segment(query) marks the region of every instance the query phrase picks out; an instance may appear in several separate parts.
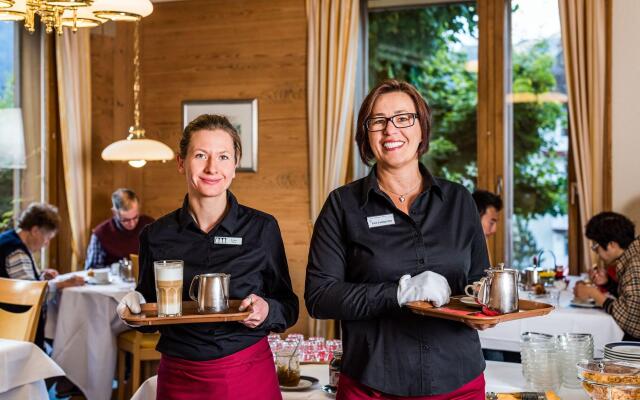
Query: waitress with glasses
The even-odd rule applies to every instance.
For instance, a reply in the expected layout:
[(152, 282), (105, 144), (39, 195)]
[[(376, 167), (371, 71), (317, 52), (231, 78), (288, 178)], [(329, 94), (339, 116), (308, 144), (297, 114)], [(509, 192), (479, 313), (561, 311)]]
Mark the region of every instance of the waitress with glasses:
[(372, 398), (426, 400), (463, 399), (483, 400), (485, 384), (483, 374), (485, 365), (476, 329), (485, 329), (485, 325), (469, 326), (462, 323), (413, 314), (402, 306), (411, 301), (428, 300), (435, 306), (446, 304), (451, 294), (463, 294), (464, 286), (482, 277), (489, 263), (482, 226), (471, 194), (461, 185), (432, 176), (418, 158), (428, 151), (431, 128), (431, 114), (427, 103), (412, 85), (393, 80), (381, 83), (368, 94), (359, 110), (356, 140), (363, 163), (374, 165), (368, 176), (334, 190), (329, 196), (316, 222), (309, 255), (306, 279), (305, 302), (311, 317), (341, 320), (344, 352), (337, 396), (339, 400), (368, 399)]

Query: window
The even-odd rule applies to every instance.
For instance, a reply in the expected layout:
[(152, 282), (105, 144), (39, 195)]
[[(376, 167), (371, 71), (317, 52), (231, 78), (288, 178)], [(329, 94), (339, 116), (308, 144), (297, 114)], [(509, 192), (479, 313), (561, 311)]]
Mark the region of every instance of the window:
[(406, 81), (414, 85), (427, 100), (432, 109), (434, 121), (429, 151), (422, 160), (434, 175), (462, 183), (470, 190), (475, 186), (477, 174), (476, 153), (477, 144), (476, 123), (477, 88), (477, 53), (478, 49), (477, 16), (475, 2), (431, 5), (412, 8), (370, 10), (368, 17), (368, 41), (369, 45), (368, 74), (369, 89), (386, 79), (392, 78)]
[[(16, 108), (15, 100), (16, 96), (15, 86), (16, 76), (18, 69), (17, 65), (16, 28), (15, 22), (0, 22), (0, 69), (0, 109)], [(20, 186), (13, 183), (19, 182), (19, 172), (10, 167), (10, 163), (1, 162), (0, 169), (0, 230), (12, 227), (11, 223), (11, 219), (14, 209), (14, 199)], [(0, 134), (4, 135), (9, 133), (0, 129)], [(5, 138), (1, 138), (3, 143), (5, 143)]]
[[(487, 240), (493, 261), (521, 268), (531, 265), (533, 257), (543, 250), (554, 251), (557, 265), (568, 265), (568, 156), (567, 99), (558, 4), (556, 0), (484, 0), (480, 2), (450, 0), (446, 2), (431, 0), (370, 0), (367, 15), (368, 48), (367, 71), (369, 89), (384, 79), (393, 78), (405, 80), (415, 85), (432, 107), (434, 120), (430, 151), (422, 160), (435, 175), (461, 183), (471, 191), (477, 187), (501, 194), (505, 204), (497, 234)], [(542, 266), (552, 266), (554, 261), (547, 251)]]
[(540, 265), (552, 268), (554, 260), (559, 265), (568, 265), (568, 245), (567, 188), (568, 162), (567, 99), (558, 2), (554, 0), (511, 0), (511, 43), (511, 90), (508, 90), (506, 106), (511, 108), (512, 124), (506, 124), (512, 152), (510, 194), (513, 200), (511, 224), (512, 234), (512, 264), (520, 268), (531, 266), (533, 257), (543, 250), (551, 250), (555, 255), (556, 261), (547, 252)]

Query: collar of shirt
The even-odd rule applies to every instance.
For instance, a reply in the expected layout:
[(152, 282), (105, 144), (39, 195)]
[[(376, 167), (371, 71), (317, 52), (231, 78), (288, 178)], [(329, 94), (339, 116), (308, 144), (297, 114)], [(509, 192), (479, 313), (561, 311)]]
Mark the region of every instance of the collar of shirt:
[[(360, 208), (364, 208), (367, 204), (369, 200), (369, 195), (372, 191), (382, 196), (382, 192), (379, 185), (376, 173), (376, 167), (374, 164), (369, 174), (364, 181), (364, 188), (361, 199)], [(423, 164), (419, 161), (419, 167), (420, 173), (424, 182), (424, 188), (421, 194), (433, 188), (435, 193), (439, 196), (441, 200), (445, 200), (444, 194), (440, 186), (437, 181)]]
[[(237, 200), (231, 191), (227, 190), (227, 198), (228, 206), (227, 213), (218, 226), (224, 228), (229, 234), (233, 234), (234, 230), (237, 225), (238, 213), (238, 204)], [(183, 204), (179, 212), (179, 223), (180, 229), (185, 229), (191, 225), (196, 229), (200, 230), (189, 209), (188, 193), (183, 200)]]

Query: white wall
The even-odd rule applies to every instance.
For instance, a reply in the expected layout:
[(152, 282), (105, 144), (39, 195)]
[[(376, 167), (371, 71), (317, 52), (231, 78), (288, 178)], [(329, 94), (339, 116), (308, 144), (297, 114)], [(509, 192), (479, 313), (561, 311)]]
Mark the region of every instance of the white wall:
[(640, 40), (640, 0), (613, 0), (612, 59), (612, 145), (613, 210), (625, 214), (633, 220), (640, 233)]

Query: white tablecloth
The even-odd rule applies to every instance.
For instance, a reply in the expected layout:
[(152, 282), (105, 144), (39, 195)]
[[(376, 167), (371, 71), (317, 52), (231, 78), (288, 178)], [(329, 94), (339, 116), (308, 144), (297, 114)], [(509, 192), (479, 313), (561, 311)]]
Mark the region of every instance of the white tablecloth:
[[(517, 392), (526, 390), (526, 385), (522, 375), (521, 364), (488, 361), (485, 372), (486, 388), (486, 392)], [(283, 391), (283, 400), (325, 400), (335, 398), (323, 392), (320, 388), (329, 383), (329, 372), (327, 365), (303, 365), (301, 368), (301, 375), (311, 376), (316, 378), (320, 381), (310, 389), (305, 391)], [(131, 400), (156, 400), (157, 376), (153, 376), (144, 382), (134, 395)], [(558, 394), (562, 400), (589, 400), (588, 395), (581, 389), (568, 389), (562, 388)]]
[[(110, 400), (112, 393), (112, 383), (115, 372), (117, 356), (117, 335), (129, 328), (117, 316), (116, 309), (118, 302), (125, 294), (134, 289), (135, 283), (123, 283), (118, 279), (113, 279), (113, 283), (106, 285), (87, 285), (80, 287), (73, 287), (62, 290), (56, 304), (48, 308), (45, 336), (54, 339), (52, 359), (62, 367), (71, 381), (79, 387), (88, 399), (97, 400)], [(70, 274), (61, 276), (62, 280)]]
[[(518, 320), (502, 323), (493, 328), (479, 332), (480, 340), (483, 348), (489, 349), (520, 352), (520, 336), (522, 332), (532, 331), (557, 335), (563, 333), (589, 333), (593, 335), (595, 352), (595, 356), (601, 356), (604, 345), (611, 342), (620, 341), (623, 336), (623, 332), (611, 316), (599, 308), (588, 309), (571, 307), (570, 303), (573, 297), (572, 288), (561, 292), (558, 307), (548, 315), (539, 317)], [(523, 298), (528, 299), (524, 294)]]
[(46, 378), (64, 375), (64, 371), (39, 348), (30, 342), (0, 339), (0, 400), (49, 399), (44, 380)]

